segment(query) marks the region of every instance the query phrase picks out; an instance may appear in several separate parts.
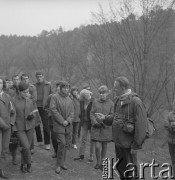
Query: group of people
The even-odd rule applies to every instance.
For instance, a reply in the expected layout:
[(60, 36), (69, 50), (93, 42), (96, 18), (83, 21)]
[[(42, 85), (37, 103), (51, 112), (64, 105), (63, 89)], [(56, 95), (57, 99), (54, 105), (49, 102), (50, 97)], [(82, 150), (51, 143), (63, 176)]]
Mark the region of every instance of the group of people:
[[(21, 158), (21, 164), (20, 168), (23, 173), (32, 173), (31, 158), (31, 154), (34, 153), (34, 130), (36, 133), (36, 138), (38, 145), (42, 145), (43, 141), (46, 150), (50, 150), (52, 144), (54, 151), (53, 158), (56, 158), (56, 166), (55, 171), (58, 175), (62, 170), (67, 170), (66, 163), (66, 155), (69, 148), (77, 149), (79, 146), (78, 154), (74, 159), (76, 161), (82, 161), (85, 157), (85, 152), (88, 134), (90, 135), (90, 139), (89, 162), (94, 161), (94, 151), (95, 149), (96, 164), (93, 168), (103, 170), (103, 161), (106, 157), (108, 143), (112, 141), (115, 143), (115, 149), (116, 159), (120, 162), (117, 167), (121, 179), (134, 179), (130, 174), (126, 174), (127, 164), (130, 163), (137, 165), (137, 150), (141, 149), (146, 137), (147, 131), (147, 114), (145, 106), (137, 94), (133, 92), (129, 87), (129, 82), (127, 78), (122, 76), (115, 79), (113, 91), (117, 97), (112, 101), (109, 97), (110, 91), (106, 85), (103, 85), (98, 88), (98, 97), (95, 98), (89, 86), (84, 87), (80, 92), (77, 87), (70, 87), (69, 83), (65, 81), (60, 81), (56, 83), (54, 93), (52, 90), (51, 84), (45, 80), (42, 72), (36, 72), (36, 82), (33, 86), (30, 82), (28, 74), (22, 74), (20, 78), (18, 75), (12, 77), (13, 84), (7, 79), (0, 79), (0, 178), (9, 179), (5, 172), (5, 165), (9, 150), (9, 145), (12, 139), (16, 138), (20, 148)], [(12, 146), (11, 151), (13, 164), (16, 164), (17, 146)], [(77, 140), (80, 134), (80, 145)], [(43, 128), (43, 134), (42, 136), (41, 124)]]

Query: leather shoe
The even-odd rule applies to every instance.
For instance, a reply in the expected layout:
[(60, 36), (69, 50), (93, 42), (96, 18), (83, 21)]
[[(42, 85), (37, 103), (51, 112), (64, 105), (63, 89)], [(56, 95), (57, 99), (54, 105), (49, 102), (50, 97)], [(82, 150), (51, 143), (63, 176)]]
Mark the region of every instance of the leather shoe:
[(55, 171), (58, 175), (61, 171), (61, 167), (57, 167)]
[(32, 169), (31, 164), (27, 164), (27, 172), (31, 173), (32, 171)]
[(7, 177), (2, 169), (0, 169), (0, 178), (4, 179), (8, 179), (8, 177)]
[(25, 164), (21, 164), (20, 168), (23, 173), (27, 173), (27, 169)]
[(64, 170), (67, 170), (67, 167), (64, 165), (60, 167)]

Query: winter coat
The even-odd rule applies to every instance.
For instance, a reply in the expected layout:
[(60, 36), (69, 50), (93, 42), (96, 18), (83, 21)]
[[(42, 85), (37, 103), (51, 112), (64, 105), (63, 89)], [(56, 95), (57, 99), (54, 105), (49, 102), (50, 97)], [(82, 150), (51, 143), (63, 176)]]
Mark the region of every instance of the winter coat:
[(16, 112), (14, 106), (13, 106), (11, 97), (8, 94), (4, 93), (3, 94), (1, 98), (0, 96), (0, 116), (1, 120), (5, 122), (6, 125), (9, 126), (10, 129), (10, 125), (14, 125), (15, 121)]
[(30, 99), (25, 99), (19, 95), (17, 95), (13, 100), (14, 106), (16, 110), (16, 119), (13, 130), (16, 131), (21, 131), (21, 130), (23, 131), (31, 129), (35, 127), (35, 122), (34, 118), (30, 120), (27, 120), (26, 117), (35, 109), (33, 105), (33, 101)]
[(99, 99), (93, 102), (92, 108), (90, 114), (91, 122), (92, 126), (91, 131), (91, 139), (97, 141), (111, 141), (112, 139), (112, 127), (110, 126), (103, 125), (103, 126), (99, 128), (93, 126), (98, 122), (100, 121), (96, 118), (95, 113), (103, 113), (105, 115), (112, 115), (114, 110), (114, 104), (111, 100), (107, 99), (108, 100), (103, 101)]
[[(52, 94), (52, 91), (50, 82), (46, 81), (44, 81), (44, 89), (43, 102), (43, 107), (44, 107), (47, 99), (50, 94)], [(37, 86), (40, 84), (36, 83), (34, 85), (36, 88), (37, 90)]]
[(74, 97), (73, 96), (72, 100), (74, 108), (74, 117), (73, 122), (80, 122), (80, 116), (79, 118), (80, 114), (80, 103), (78, 99)]
[[(141, 149), (146, 136), (147, 128), (147, 115), (145, 107), (143, 103), (140, 99), (136, 94), (131, 92), (132, 93), (124, 98), (125, 99), (116, 98), (114, 104), (114, 114), (113, 116), (109, 116), (103, 121), (104, 123), (109, 125), (111, 122), (112, 126), (113, 139), (114, 141), (116, 146), (119, 146), (123, 148)], [(126, 133), (124, 130), (126, 122), (128, 122), (129, 117), (129, 121), (133, 122), (134, 126), (134, 129), (133, 133)], [(125, 117), (123, 118), (115, 118), (119, 116), (121, 117)], [(121, 102), (122, 99), (122, 104)]]
[[(74, 117), (74, 113), (72, 101), (69, 96), (63, 96), (60, 92), (59, 94), (55, 94), (51, 97), (50, 108), (51, 113), (53, 118), (53, 131), (56, 133), (63, 133), (63, 134), (67, 133), (71, 133), (72, 131), (72, 122)], [(68, 124), (66, 127), (62, 125), (65, 120), (69, 123)]]

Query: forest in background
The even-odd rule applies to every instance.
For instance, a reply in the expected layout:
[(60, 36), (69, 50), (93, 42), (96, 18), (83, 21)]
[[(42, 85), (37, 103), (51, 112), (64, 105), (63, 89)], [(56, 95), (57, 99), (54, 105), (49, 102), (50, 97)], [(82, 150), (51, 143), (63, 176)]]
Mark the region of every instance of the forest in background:
[[(134, 13), (132, 9), (132, 5), (127, 1), (123, 1), (123, 5), (119, 10), (114, 6), (110, 6), (110, 11), (106, 14), (103, 7), (99, 6), (99, 13), (92, 13), (93, 25), (81, 26), (71, 31), (64, 31), (62, 27), (49, 31), (43, 30), (38, 36), (34, 36), (0, 35), (0, 75), (4, 77), (10, 77), (15, 74), (28, 73), (33, 83), (35, 80), (35, 72), (40, 69), (44, 72), (46, 79), (52, 82), (59, 80), (67, 80), (71, 85), (75, 85), (79, 87), (85, 82), (90, 84), (94, 91), (101, 85), (106, 84), (111, 90), (116, 76), (126, 76), (130, 81), (133, 90), (138, 93), (147, 105), (149, 116), (159, 113), (159, 116), (164, 109), (171, 109), (171, 105), (175, 95), (175, 18), (174, 1), (166, 1), (166, 8), (155, 0), (140, 0), (142, 9), (140, 17)], [(118, 22), (118, 13), (122, 18)]]

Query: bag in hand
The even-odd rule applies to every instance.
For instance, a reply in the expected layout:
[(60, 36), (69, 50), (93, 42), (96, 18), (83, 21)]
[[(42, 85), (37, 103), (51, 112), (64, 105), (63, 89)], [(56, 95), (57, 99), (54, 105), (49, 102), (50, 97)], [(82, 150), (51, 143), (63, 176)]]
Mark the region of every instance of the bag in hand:
[(9, 129), (9, 127), (1, 117), (0, 119), (0, 129), (3, 130)]

